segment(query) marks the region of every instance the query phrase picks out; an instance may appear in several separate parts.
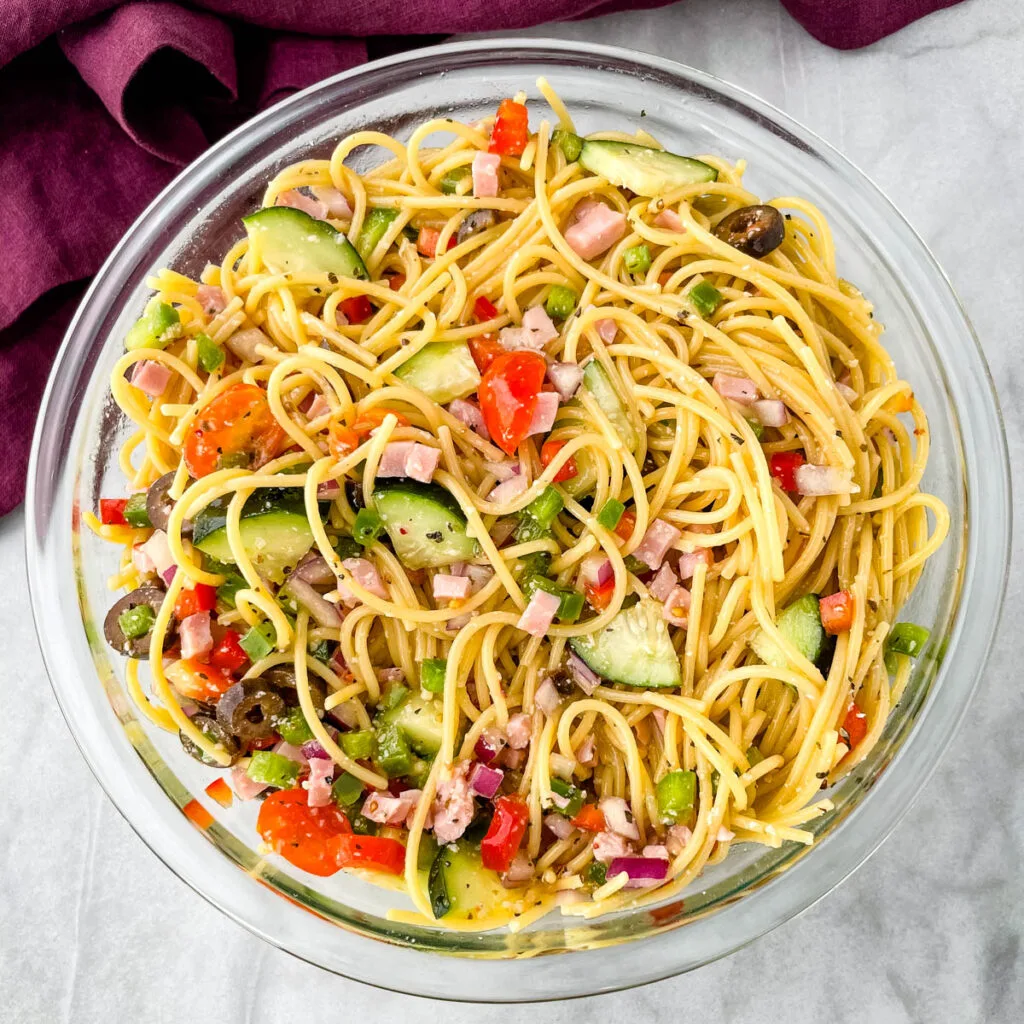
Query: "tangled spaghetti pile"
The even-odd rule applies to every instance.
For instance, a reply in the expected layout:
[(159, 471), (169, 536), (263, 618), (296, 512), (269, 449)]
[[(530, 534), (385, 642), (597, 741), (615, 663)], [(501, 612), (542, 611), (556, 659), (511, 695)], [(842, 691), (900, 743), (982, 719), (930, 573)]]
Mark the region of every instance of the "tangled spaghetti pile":
[[(810, 202), (781, 196), (765, 207), (742, 186), (743, 165), (703, 155), (701, 179), (646, 196), (587, 169), (569, 115), (544, 81), (538, 84), (560, 123), (528, 133), (518, 97), (482, 123), (426, 122), (405, 142), (368, 130), (340, 141), (330, 158), (287, 166), (269, 185), (262, 206), (315, 220), (359, 247), (365, 277), (327, 271), (293, 238), (280, 254), (254, 227), (197, 281), (164, 269), (149, 282), (156, 294), (110, 381), (114, 400), (138, 427), (120, 454), (129, 492), (145, 498), (116, 502), (93, 528), (125, 549), (112, 587), (133, 590), (107, 634), (128, 657), (127, 682), (142, 711), (208, 765), (231, 768), (237, 797), (263, 796), (258, 826), (270, 850), (319, 875), (346, 867), (401, 880), (415, 907), (392, 916), (456, 928), (522, 927), (553, 909), (587, 918), (676, 894), (738, 842), (811, 842), (803, 824), (830, 806), (815, 796), (871, 751), (906, 681), (924, 632), (895, 619), (949, 525), (943, 504), (918, 489), (929, 456), (927, 419), (884, 348), (868, 301), (838, 274), (829, 225)], [(458, 532), (461, 556), (443, 565), (406, 547), (421, 507)], [(440, 342), (463, 359), (440, 364), (441, 379), (401, 372), (411, 358)], [(362, 175), (345, 164), (357, 147), (378, 147), (386, 160)], [(661, 150), (650, 136), (604, 132), (585, 139)], [(202, 546), (199, 525), (214, 509), (220, 547)], [(394, 484), (407, 504), (388, 518), (382, 502)], [(284, 522), (288, 554), (274, 559)]]

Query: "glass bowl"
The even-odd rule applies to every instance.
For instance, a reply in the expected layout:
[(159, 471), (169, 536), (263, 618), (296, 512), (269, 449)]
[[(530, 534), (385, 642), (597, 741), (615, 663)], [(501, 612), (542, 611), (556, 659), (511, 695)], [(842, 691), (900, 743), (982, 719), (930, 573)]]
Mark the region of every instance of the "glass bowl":
[[(144, 212), (95, 278), (56, 360), (37, 426), (28, 484), (27, 544), (32, 606), (50, 678), (72, 733), (103, 788), (150, 848), (199, 893), (260, 936), (313, 963), (362, 981), (418, 995), (494, 1001), (554, 998), (597, 993), (670, 976), (725, 955), (808, 907), (858, 866), (893, 828), (930, 774), (962, 715), (980, 674), (995, 629), (1008, 561), (1010, 520), (1007, 458), (997, 402), (979, 346), (950, 286), (923, 243), (878, 190), (833, 149), (777, 110), (733, 86), (660, 58), (608, 47), (529, 40), (488, 40), (424, 49), (337, 76), (279, 104), (226, 138), (180, 175)], [(818, 204), (834, 228), (841, 272), (874, 300), (890, 351), (930, 417), (933, 449), (924, 485), (948, 503), (954, 526), (943, 548), (929, 563), (905, 617), (931, 626), (934, 639), (872, 754), (831, 794), (836, 808), (809, 825), (818, 838), (813, 848), (740, 846), (667, 907), (631, 911), (585, 924), (553, 914), (523, 932), (454, 933), (390, 923), (384, 913), (405, 897), (344, 874), (317, 880), (258, 854), (252, 802), (223, 809), (202, 792), (212, 774), (183, 753), (176, 738), (142, 722), (123, 685), (123, 666), (103, 641), (101, 623), (111, 598), (105, 582), (116, 562), (115, 550), (80, 527), (79, 510), (124, 487), (115, 455), (128, 429), (109, 396), (108, 376), (127, 328), (144, 305), (146, 275), (164, 265), (196, 276), (210, 253), (218, 257), (241, 235), (240, 216), (258, 204), (265, 182), (282, 166), (307, 155), (327, 155), (338, 137), (365, 127), (403, 136), (428, 117), (475, 120), (521, 88), (535, 97), (534, 80), (543, 73), (559, 91), (583, 131), (645, 128), (677, 152), (710, 152), (748, 160), (747, 186), (762, 196), (801, 195)], [(216, 822), (201, 832), (180, 811), (193, 798), (208, 807)]]

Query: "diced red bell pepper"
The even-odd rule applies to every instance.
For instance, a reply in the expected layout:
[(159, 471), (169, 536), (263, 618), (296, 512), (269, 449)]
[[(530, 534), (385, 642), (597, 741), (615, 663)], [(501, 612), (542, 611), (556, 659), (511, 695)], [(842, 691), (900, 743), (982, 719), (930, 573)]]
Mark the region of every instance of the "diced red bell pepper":
[(191, 615), (201, 612), (214, 610), (216, 602), (216, 587), (204, 584), (198, 583), (192, 588), (182, 588), (175, 603), (174, 613), (179, 622)]
[(508, 870), (524, 836), (529, 819), (529, 810), (524, 800), (517, 796), (502, 796), (495, 801), (493, 818), (486, 834), (481, 843), (481, 857), (484, 867), (500, 873)]
[(575, 827), (587, 831), (597, 833), (605, 831), (606, 827), (605, 817), (600, 808), (593, 804), (584, 804), (577, 815), (570, 822)]
[(797, 490), (795, 478), (795, 471), (805, 463), (804, 455), (798, 451), (774, 452), (769, 461), (769, 469), (771, 476), (778, 479), (783, 490), (790, 492)]
[(343, 300), (338, 304), (350, 324), (361, 324), (367, 321), (372, 317), (374, 310), (368, 298), (364, 295), (356, 295)]
[(99, 504), (100, 514), (100, 518), (103, 525), (128, 525), (124, 517), (124, 510), (127, 504), (127, 499), (100, 499)]
[(392, 274), (394, 275), (389, 275), (387, 279), (390, 290), (399, 292), (406, 282), (406, 275), (402, 274)]
[(296, 867), (319, 876), (333, 875), (341, 865), (332, 842), (352, 832), (351, 826), (345, 814), (334, 804), (321, 808), (308, 807), (308, 794), (301, 788), (274, 792), (263, 801), (257, 819), (257, 829), (262, 837), (273, 849)]
[(621, 539), (628, 541), (631, 537), (636, 524), (636, 515), (634, 509), (626, 509), (622, 514), (613, 532)]
[(486, 371), (496, 358), (505, 352), (504, 346), (498, 341), (497, 335), (488, 333), (469, 339), (470, 352), (481, 375)]
[(475, 300), (473, 309), (474, 315), (478, 322), (484, 322), (495, 319), (499, 316), (499, 311), (485, 296), (481, 295)]
[(233, 803), (233, 795), (232, 791), (223, 777), (219, 777), (205, 787), (205, 792), (213, 799), (225, 807), (231, 807)]
[(526, 106), (511, 99), (504, 99), (500, 103), (492, 131), (488, 152), (509, 156), (521, 156), (525, 150), (529, 140), (528, 113)]
[(228, 629), (217, 643), (208, 658), (212, 666), (231, 672), (237, 672), (249, 663), (250, 659), (248, 655), (240, 645), (240, 634), (234, 630)]
[(842, 726), (849, 739), (849, 746), (852, 751), (866, 736), (868, 729), (867, 717), (863, 710), (854, 702), (850, 702)]
[(593, 584), (588, 582), (584, 584), (584, 594), (589, 605), (596, 611), (600, 612), (608, 607), (614, 592), (615, 582), (613, 578), (601, 585)]
[(854, 616), (855, 604), (854, 597), (850, 591), (843, 590), (820, 599), (819, 604), (820, 615), (823, 627), (827, 633), (834, 635), (847, 631), (852, 628)]
[[(554, 459), (565, 443), (564, 441), (549, 441), (545, 442), (542, 446), (540, 455), (542, 466), (546, 468)], [(554, 483), (562, 482), (577, 476), (578, 470), (575, 460), (570, 457), (553, 479)]]

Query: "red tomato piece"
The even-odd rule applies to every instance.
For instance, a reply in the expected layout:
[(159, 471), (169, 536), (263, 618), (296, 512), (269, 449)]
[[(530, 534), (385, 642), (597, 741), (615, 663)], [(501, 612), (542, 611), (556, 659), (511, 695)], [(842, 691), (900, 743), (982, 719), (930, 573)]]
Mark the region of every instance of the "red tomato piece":
[(209, 657), (212, 666), (231, 672), (237, 672), (250, 662), (249, 656), (239, 644), (240, 635), (237, 631), (228, 629), (214, 647)]
[(436, 227), (428, 226), (423, 226), (420, 230), (417, 241), (417, 249), (420, 254), (427, 258), (435, 258), (440, 232)]
[(358, 435), (368, 434), (381, 425), (388, 414), (394, 415), (401, 426), (407, 426), (411, 423), (406, 416), (396, 410), (383, 406), (375, 406), (359, 411), (356, 419), (352, 426), (352, 430)]
[(772, 476), (778, 479), (783, 490), (791, 492), (796, 490), (795, 472), (805, 461), (803, 454), (797, 451), (775, 452), (769, 460), (769, 469)]
[(509, 156), (521, 156), (529, 141), (528, 112), (526, 106), (511, 99), (504, 99), (500, 103), (492, 131), (488, 152)]
[(390, 290), (399, 292), (406, 282), (406, 275), (402, 274), (392, 274), (394, 275), (389, 275), (387, 279)]
[(480, 373), (484, 373), (498, 356), (505, 352), (504, 346), (499, 342), (496, 334), (488, 333), (470, 339), (468, 344), (473, 358)]
[(340, 867), (331, 841), (352, 831), (348, 819), (336, 805), (319, 808), (308, 807), (308, 795), (302, 788), (274, 792), (262, 802), (257, 821), (257, 829), (264, 840), (293, 865), (312, 874), (326, 876), (334, 874)]
[(174, 666), (173, 676), (168, 668), (168, 675), (176, 690), (186, 697), (207, 702), (216, 702), (223, 693), (235, 683), (233, 675), (224, 669), (209, 664), (197, 658), (178, 660)]
[(834, 635), (847, 631), (852, 628), (855, 608), (854, 596), (847, 590), (843, 590), (820, 599), (819, 607), (822, 624), (827, 633)]
[(101, 522), (105, 525), (117, 525), (121, 526), (128, 525), (124, 517), (124, 510), (127, 504), (127, 499), (100, 499), (99, 504)]
[(496, 799), (494, 815), (487, 832), (481, 843), (481, 858), (485, 867), (498, 872), (506, 872), (514, 858), (524, 835), (529, 821), (529, 810), (524, 800), (518, 796), (504, 796)]
[(197, 479), (215, 471), (222, 456), (240, 453), (251, 455), (255, 469), (274, 458), (284, 445), (287, 436), (272, 413), (265, 392), (256, 385), (239, 382), (230, 386), (216, 396), (200, 410), (184, 442), (183, 457), (190, 474)]
[(499, 311), (486, 297), (481, 295), (475, 300), (473, 308), (475, 318), (479, 322), (484, 322), (495, 319), (499, 316)]
[(328, 438), (328, 447), (332, 455), (336, 458), (343, 458), (358, 448), (360, 443), (359, 435), (352, 429), (341, 424), (335, 424), (330, 427)]
[(852, 751), (867, 735), (868, 727), (866, 713), (852, 700), (848, 707), (842, 726), (849, 738), (849, 746)]
[(175, 603), (174, 613), (179, 622), (193, 614), (214, 609), (216, 602), (216, 587), (204, 584), (196, 584), (192, 589), (182, 588)]
[(405, 867), (406, 847), (400, 842), (392, 838), (347, 834), (334, 837), (329, 844), (338, 868), (353, 867), (383, 872), (394, 875), (402, 875)]
[(595, 804), (585, 804), (571, 822), (574, 827), (587, 831), (598, 833), (606, 830), (605, 815)]
[(510, 456), (528, 434), (546, 371), (546, 362), (542, 354), (526, 351), (505, 352), (493, 360), (483, 376), (478, 392), (480, 406), (489, 432), (494, 442)]
[(339, 306), (350, 324), (361, 324), (369, 320), (374, 313), (374, 309), (366, 295), (356, 295), (340, 301)]
[(623, 513), (613, 532), (621, 539), (627, 541), (631, 538), (636, 522), (636, 515), (634, 509), (626, 509)]
[[(542, 466), (546, 468), (554, 459), (565, 443), (564, 441), (547, 441), (542, 446), (540, 455)], [(552, 480), (556, 483), (571, 479), (577, 475), (578, 469), (574, 459), (570, 457)]]
[(600, 612), (608, 607), (614, 592), (615, 581), (612, 579), (601, 585), (596, 585), (589, 583), (584, 583), (584, 591), (587, 602), (595, 610)]

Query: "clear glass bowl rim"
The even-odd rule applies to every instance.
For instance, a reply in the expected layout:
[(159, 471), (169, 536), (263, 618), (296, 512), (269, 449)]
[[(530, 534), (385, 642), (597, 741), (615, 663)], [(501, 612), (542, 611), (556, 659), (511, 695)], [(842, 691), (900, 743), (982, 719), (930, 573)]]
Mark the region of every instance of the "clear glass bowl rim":
[[(70, 428), (63, 418), (76, 404), (78, 380), (88, 357), (88, 326), (102, 304), (118, 300), (106, 276), (129, 261), (146, 258), (145, 243), (159, 218), (186, 201), (189, 188), (215, 174), (218, 166), (247, 152), (294, 117), (303, 106), (343, 83), (382, 72), (432, 71), (479, 60), (479, 42), (454, 43), (412, 51), (334, 76), (272, 107), (219, 142), (188, 167), (144, 211), (99, 272), (75, 316), (54, 365), (39, 414), (28, 473), (26, 540), (32, 610), (52, 687), (77, 744), (109, 797), (152, 851), (200, 895), (262, 938), (310, 962), (353, 977), (320, 953), (325, 936), (361, 968), (357, 980), (415, 994), (483, 1001), (519, 1001), (587, 995), (654, 981), (704, 964), (734, 951), (810, 906), (859, 866), (894, 828), (934, 769), (964, 713), (978, 681), (997, 626), (1008, 571), (1011, 528), (1009, 466), (997, 397), (979, 344), (947, 278), (923, 242), (876, 186), (830, 145), (763, 100), (710, 75), (658, 57), (617, 47), (539, 39), (488, 39), (491, 53), (552, 62), (585, 55), (670, 75), (757, 114), (774, 129), (801, 143), (889, 209), (904, 240), (916, 250), (962, 330), (957, 338), (940, 339), (939, 363), (950, 368), (954, 353), (984, 391), (956, 404), (965, 452), (986, 451), (989, 462), (983, 482), (968, 458), (964, 471), (970, 515), (987, 508), (985, 529), (968, 529), (961, 596), (946, 655), (913, 730), (856, 808), (814, 850), (813, 855), (706, 917), (689, 920), (685, 927), (631, 942), (576, 952), (572, 958), (550, 957), (472, 962), (368, 940), (289, 907), (284, 915), (280, 896), (246, 887), (243, 894), (218, 861), (227, 861), (183, 823), (173, 830), (140, 800), (130, 783), (79, 730), (69, 710), (69, 688), (80, 682), (80, 666), (46, 640), (47, 595), (65, 567), (54, 564), (55, 533), (67, 527), (50, 514)], [(966, 607), (971, 606), (972, 629), (963, 629)], [(949, 387), (956, 393), (959, 375), (953, 373)]]

